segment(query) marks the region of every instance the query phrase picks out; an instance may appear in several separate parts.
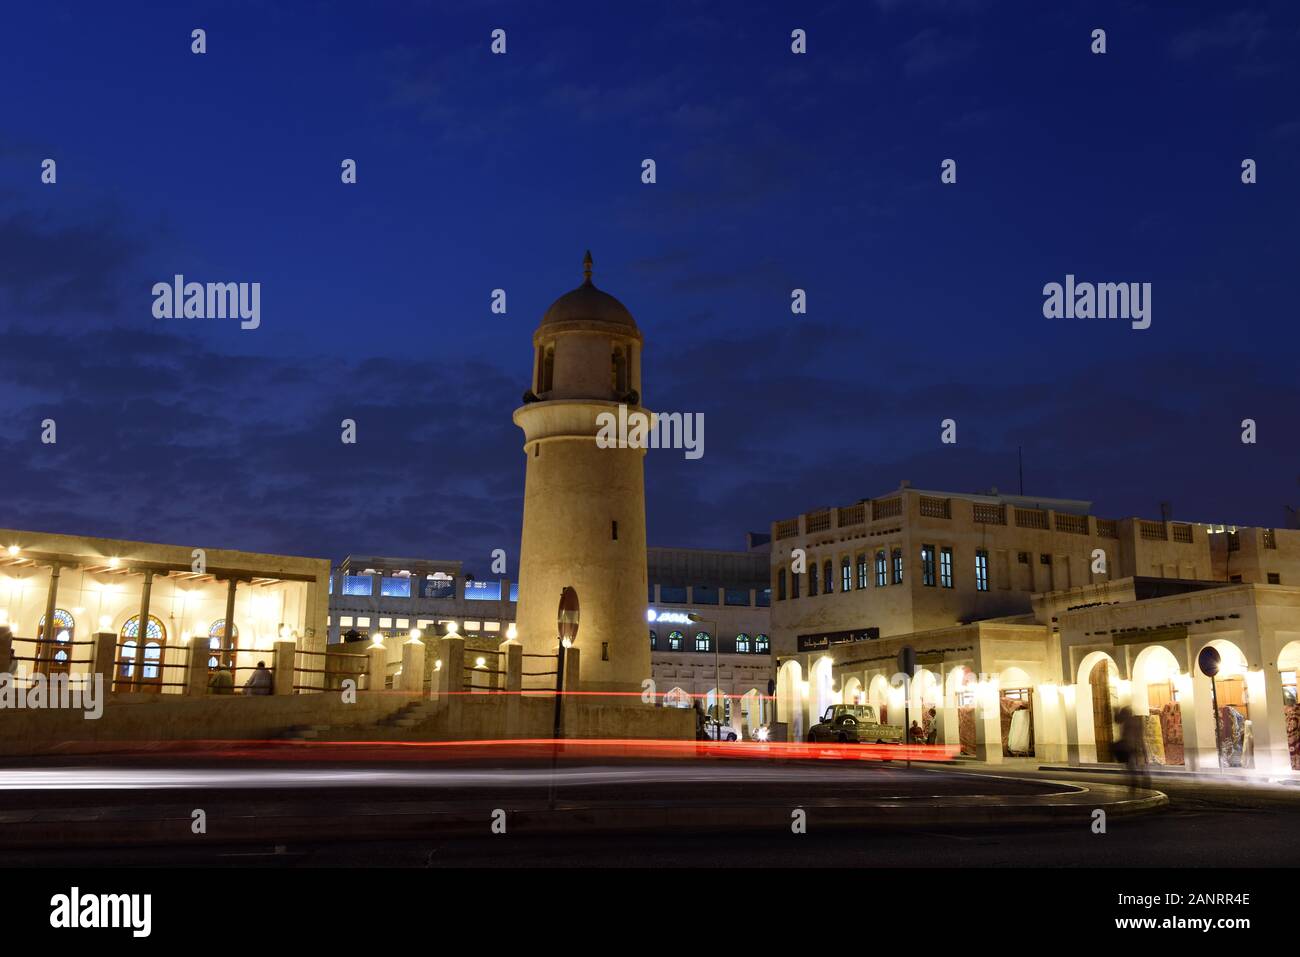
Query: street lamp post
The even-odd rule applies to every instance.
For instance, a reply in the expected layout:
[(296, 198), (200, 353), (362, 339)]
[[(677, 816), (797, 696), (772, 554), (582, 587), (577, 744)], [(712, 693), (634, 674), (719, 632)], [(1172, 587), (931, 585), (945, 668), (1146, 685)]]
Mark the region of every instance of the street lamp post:
[[(705, 623), (714, 625), (714, 631), (712, 637), (715, 653), (715, 687), (719, 698), (723, 695), (720, 677), (720, 636), (718, 632), (717, 621), (713, 619), (706, 619), (695, 613), (688, 613), (686, 617), (694, 623)], [(721, 720), (725, 713), (725, 708), (719, 704), (718, 698), (715, 698), (715, 706), (717, 713), (714, 720), (715, 726), (715, 740), (721, 740)]]

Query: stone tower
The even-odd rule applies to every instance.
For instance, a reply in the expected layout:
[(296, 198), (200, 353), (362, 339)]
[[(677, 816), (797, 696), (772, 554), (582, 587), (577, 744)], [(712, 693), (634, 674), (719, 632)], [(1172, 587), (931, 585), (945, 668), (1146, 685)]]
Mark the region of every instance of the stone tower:
[[(651, 677), (647, 619), (647, 572), (643, 448), (600, 448), (596, 440), (601, 412), (618, 416), (620, 404), (641, 413), (641, 336), (633, 317), (619, 300), (593, 286), (591, 252), (584, 257), (584, 283), (557, 299), (546, 311), (533, 337), (534, 355), (532, 387), (512, 417), (525, 435), (526, 474), (516, 627), (527, 654), (553, 654), (557, 644), (557, 610), (563, 588), (575, 587), (580, 605), (580, 624), (576, 645), (580, 652), (581, 691), (640, 691), (642, 681)], [(636, 704), (636, 697), (616, 700)]]

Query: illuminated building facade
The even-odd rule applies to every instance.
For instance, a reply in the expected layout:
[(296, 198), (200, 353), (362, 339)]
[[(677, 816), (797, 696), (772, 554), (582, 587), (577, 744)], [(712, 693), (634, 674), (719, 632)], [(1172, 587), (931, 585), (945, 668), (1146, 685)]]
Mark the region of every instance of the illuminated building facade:
[[(916, 491), (904, 486), (891, 496), (840, 509), (823, 509), (774, 526), (773, 568), (778, 718), (789, 737), (800, 737), (828, 704), (847, 700), (874, 704), (886, 723), (908, 727), (991, 762), (1020, 755), (1051, 761), (1111, 762), (1119, 714), (1127, 707), (1144, 723), (1152, 760), (1176, 768), (1253, 768), (1282, 773), (1300, 767), (1300, 715), (1296, 710), (1296, 670), (1300, 663), (1300, 531), (1133, 519), (1105, 520), (1087, 514), (1086, 503)], [(915, 652), (918, 672), (909, 683), (899, 679), (899, 652)], [(1219, 664), (1213, 683), (1196, 664), (1207, 647)]]

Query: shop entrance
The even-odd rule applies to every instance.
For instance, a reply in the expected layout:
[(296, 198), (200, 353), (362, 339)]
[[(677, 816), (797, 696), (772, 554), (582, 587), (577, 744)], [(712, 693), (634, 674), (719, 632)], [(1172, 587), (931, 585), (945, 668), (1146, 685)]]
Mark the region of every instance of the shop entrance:
[(1089, 676), (1092, 698), (1092, 713), (1097, 759), (1098, 763), (1113, 762), (1115, 758), (1113, 745), (1114, 717), (1111, 696), (1108, 663), (1105, 659), (1097, 662)]

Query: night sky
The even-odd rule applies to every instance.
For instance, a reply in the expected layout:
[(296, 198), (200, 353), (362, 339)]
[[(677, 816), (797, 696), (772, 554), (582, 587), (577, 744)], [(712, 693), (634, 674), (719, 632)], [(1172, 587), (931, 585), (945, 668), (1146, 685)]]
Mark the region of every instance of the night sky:
[[(583, 250), (595, 256), (595, 282), (630, 308), (645, 337), (644, 400), (654, 410), (705, 413), (704, 458), (653, 450), (646, 459), (650, 544), (742, 548), (744, 534), (800, 512), (884, 494), (906, 478), (919, 488), (1016, 491), (1018, 445), (1028, 494), (1091, 499), (1099, 516), (1157, 516), (1167, 500), (1176, 519), (1284, 526), (1300, 495), (1297, 279), (1300, 275), (1300, 19), (1295, 4), (1021, 3), (946, 0), (819, 3), (258, 3), (6, 4), (0, 31), (0, 457), (5, 465), (0, 526), (339, 558), (351, 552), (461, 559), (481, 574), (494, 547), (517, 553), (524, 464), (511, 412), (530, 383), (531, 335), (548, 303), (580, 282)], [(1152, 282), (1152, 328), (1135, 332), (1126, 321), (1044, 319), (1042, 287), (1069, 274), (1094, 282)], [(179, 273), (194, 281), (262, 283), (261, 328), (243, 332), (235, 320), (154, 319), (151, 285)], [(941, 419), (957, 419), (957, 445), (939, 444)], [(807, 289), (808, 315), (791, 315), (790, 291)], [(507, 29), (507, 55), (490, 55), (490, 32)], [(807, 30), (808, 54), (790, 52), (791, 29)], [(1242, 444), (1240, 421), (1258, 421), (1258, 445)], [(357, 445), (340, 442), (341, 419), (357, 420)], [(358, 184), (339, 182), (344, 158), (358, 161)], [(193, 28), (207, 29), (208, 53), (190, 53)], [(958, 183), (940, 184), (943, 159), (957, 159)], [(490, 292), (506, 289), (508, 314), (491, 314)], [(40, 183), (44, 158), (57, 159), (57, 185)], [(1258, 184), (1240, 182), (1245, 157), (1258, 161)], [(1107, 30), (1107, 54), (1089, 52), (1095, 27)], [(645, 157), (656, 159), (658, 183), (640, 182)], [(57, 444), (40, 442), (45, 418), (57, 422)]]

